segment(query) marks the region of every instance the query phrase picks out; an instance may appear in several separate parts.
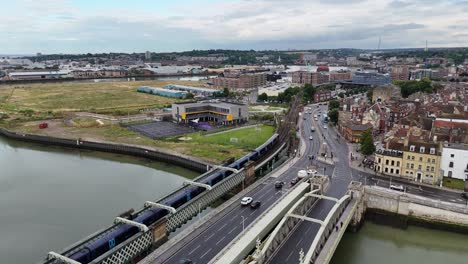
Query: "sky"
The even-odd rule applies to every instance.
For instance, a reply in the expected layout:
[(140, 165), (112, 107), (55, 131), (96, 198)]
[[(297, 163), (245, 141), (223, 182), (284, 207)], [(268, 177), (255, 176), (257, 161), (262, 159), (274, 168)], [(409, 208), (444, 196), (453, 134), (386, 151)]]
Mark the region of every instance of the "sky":
[(0, 54), (71, 53), (125, 52), (164, 52), (200, 49), (248, 49), (263, 50), (351, 48), (376, 49), (381, 36), (381, 48), (395, 48), (424, 47), (427, 39), (430, 47), (453, 47), (468, 46), (468, 0), (261, 0), (0, 0)]

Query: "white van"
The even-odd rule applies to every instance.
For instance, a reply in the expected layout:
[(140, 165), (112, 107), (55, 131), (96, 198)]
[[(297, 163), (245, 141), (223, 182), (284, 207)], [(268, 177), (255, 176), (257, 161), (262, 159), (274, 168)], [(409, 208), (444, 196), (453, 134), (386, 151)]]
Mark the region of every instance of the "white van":
[(405, 192), (405, 187), (401, 185), (397, 185), (391, 184), (390, 187), (390, 189), (398, 191)]

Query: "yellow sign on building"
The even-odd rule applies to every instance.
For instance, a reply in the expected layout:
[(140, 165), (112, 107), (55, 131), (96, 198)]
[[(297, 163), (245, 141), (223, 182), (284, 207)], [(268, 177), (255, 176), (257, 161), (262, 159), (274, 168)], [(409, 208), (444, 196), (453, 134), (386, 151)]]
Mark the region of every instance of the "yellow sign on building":
[(228, 114), (227, 116), (227, 120), (230, 121), (234, 120), (233, 119), (233, 115), (232, 114)]
[(181, 116), (181, 117), (184, 121), (186, 118), (187, 113), (186, 115), (186, 113), (182, 113)]

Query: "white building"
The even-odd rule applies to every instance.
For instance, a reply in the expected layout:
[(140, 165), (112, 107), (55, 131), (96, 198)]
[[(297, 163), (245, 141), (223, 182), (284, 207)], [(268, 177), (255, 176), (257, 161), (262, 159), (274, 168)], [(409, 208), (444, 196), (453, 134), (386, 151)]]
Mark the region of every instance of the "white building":
[(451, 144), (445, 144), (442, 150), (441, 162), (440, 167), (443, 177), (453, 178), (461, 180), (468, 180), (468, 145), (449, 143)]

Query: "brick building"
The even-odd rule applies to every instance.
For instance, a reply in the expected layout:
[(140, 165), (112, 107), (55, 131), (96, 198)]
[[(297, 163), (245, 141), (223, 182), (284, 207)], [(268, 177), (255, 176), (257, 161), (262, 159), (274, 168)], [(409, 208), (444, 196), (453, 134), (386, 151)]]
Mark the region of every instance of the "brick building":
[(396, 66), (392, 68), (391, 75), (391, 79), (394, 80), (409, 80), (410, 76), (410, 74), (409, 67), (406, 65), (399, 65), (401, 66)]
[(321, 91), (317, 91), (314, 95), (314, 102), (321, 102), (330, 100), (332, 98), (331, 93), (331, 91), (325, 90), (319, 90)]
[(330, 75), (325, 73), (318, 72), (300, 71), (296, 71), (298, 72), (293, 72), (292, 77), (292, 81), (293, 83), (302, 84), (311, 84), (315, 86), (317, 85), (329, 83), (330, 81)]
[(262, 73), (223, 73), (222, 75), (215, 78), (212, 81), (214, 88), (226, 88), (235, 90), (242, 89), (248, 89), (257, 87), (262, 86), (266, 84), (266, 74)]
[(340, 81), (351, 80), (352, 80), (352, 76), (351, 72), (347, 71), (338, 71), (336, 72), (330, 72), (329, 74), (329, 78), (330, 82)]

